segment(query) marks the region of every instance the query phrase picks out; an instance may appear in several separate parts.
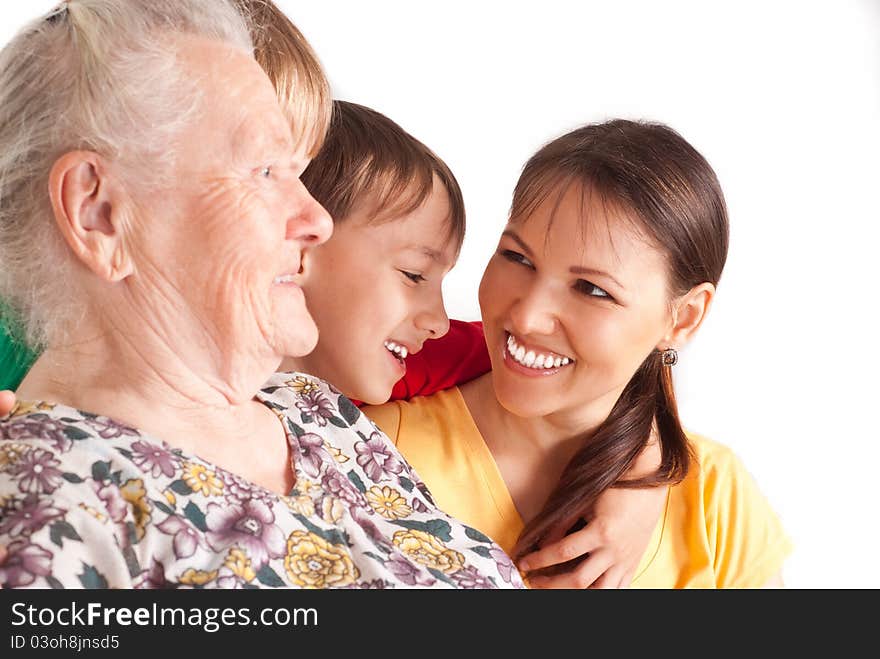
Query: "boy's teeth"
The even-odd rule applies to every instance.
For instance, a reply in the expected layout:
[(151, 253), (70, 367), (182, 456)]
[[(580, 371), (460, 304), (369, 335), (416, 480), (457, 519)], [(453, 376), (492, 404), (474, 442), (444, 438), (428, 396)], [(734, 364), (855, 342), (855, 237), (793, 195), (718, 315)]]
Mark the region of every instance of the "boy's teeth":
[(510, 357), (520, 364), (529, 368), (545, 370), (546, 369), (559, 368), (567, 365), (575, 361), (567, 357), (550, 354), (537, 353), (531, 349), (527, 351), (524, 347), (517, 344), (516, 340), (512, 335), (508, 334), (507, 345), (507, 351)]
[(401, 346), (392, 341), (387, 341), (383, 344), (388, 350), (392, 352), (396, 355), (403, 359), (405, 359), (408, 355), (408, 350), (405, 346)]
[(290, 274), (286, 275), (279, 276), (274, 279), (274, 283), (278, 284), (289, 283), (294, 282), (294, 275)]

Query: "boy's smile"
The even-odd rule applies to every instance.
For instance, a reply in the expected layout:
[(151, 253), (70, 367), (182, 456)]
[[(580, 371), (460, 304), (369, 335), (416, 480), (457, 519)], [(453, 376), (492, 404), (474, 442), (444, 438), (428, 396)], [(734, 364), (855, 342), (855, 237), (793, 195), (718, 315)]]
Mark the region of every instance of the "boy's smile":
[(446, 238), (450, 204), (444, 186), (435, 178), (433, 190), (423, 204), (408, 214), (385, 221), (374, 221), (363, 208), (358, 208), (335, 228), (332, 238), (313, 253), (310, 270), (303, 285), (310, 310), (320, 330), (318, 345), (310, 355), (282, 366), (311, 373), (333, 383), (349, 397), (371, 404), (384, 403), (389, 397), (393, 386), (406, 372), (405, 357), (419, 351), (426, 340), (444, 335), (448, 329), (448, 320), (443, 303), (441, 286), (443, 278), (454, 263), (457, 253), (457, 240)]

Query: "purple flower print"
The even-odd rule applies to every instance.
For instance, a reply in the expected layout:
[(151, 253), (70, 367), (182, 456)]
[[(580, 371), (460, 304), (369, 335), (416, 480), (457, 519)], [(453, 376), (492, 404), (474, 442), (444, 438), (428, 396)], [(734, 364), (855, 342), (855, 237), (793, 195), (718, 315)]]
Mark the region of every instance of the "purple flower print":
[(163, 564), (154, 558), (153, 559), (150, 567), (139, 574), (132, 586), (136, 589), (159, 589), (167, 587), (167, 582), (165, 576), (165, 572)]
[(430, 586), (437, 582), (435, 578), (425, 575), (421, 569), (416, 565), (409, 561), (399, 554), (396, 554), (384, 564), (387, 569), (405, 584), (411, 586)]
[(317, 477), (319, 473), (322, 462), (323, 442), (323, 438), (313, 433), (306, 433), (298, 438), (299, 448), (299, 453), (298, 460), (303, 470), (307, 474), (312, 477)]
[(113, 483), (108, 481), (104, 482), (92, 481), (91, 486), (103, 504), (111, 520), (118, 523), (124, 520), (128, 505), (117, 486)]
[(53, 506), (51, 501), (43, 501), (33, 494), (28, 494), (24, 499), (15, 501), (4, 509), (0, 524), (0, 534), (6, 534), (11, 536), (28, 535), (38, 530), (49, 522), (62, 516), (64, 511)]
[(206, 523), (208, 527), (207, 542), (215, 552), (224, 552), (229, 546), (237, 545), (250, 557), (253, 567), (257, 570), (268, 562), (270, 558), (279, 558), (286, 554), (286, 543), (284, 534), (274, 523), (274, 514), (268, 506), (259, 501), (249, 501), (241, 504), (225, 507), (212, 503), (207, 506)]
[(61, 471), (56, 468), (60, 463), (54, 458), (53, 454), (42, 449), (31, 449), (23, 454), (13, 467), (13, 475), (19, 478), (19, 489), (25, 493), (51, 493), (59, 487), (63, 480)]
[(192, 526), (176, 515), (170, 515), (162, 522), (155, 526), (162, 532), (174, 536), (173, 541), (173, 549), (176, 559), (187, 558), (193, 555), (200, 544), (199, 539), (199, 534)]
[(62, 422), (52, 419), (48, 415), (41, 413), (36, 413), (17, 418), (3, 426), (2, 433), (3, 438), (15, 440), (21, 439), (36, 438), (51, 440), (53, 448), (60, 453), (66, 452), (71, 446), (73, 442), (64, 432), (68, 426)]
[(299, 399), (296, 403), (296, 407), (306, 414), (310, 415), (319, 426), (326, 426), (328, 418), (334, 417), (335, 410), (329, 399), (320, 391), (300, 394)]
[(493, 589), (497, 587), (485, 576), (479, 572), (475, 566), (469, 566), (455, 572), (451, 576), (452, 580), (461, 588), (468, 589)]
[(218, 468), (215, 473), (222, 481), (224, 485), (223, 490), (224, 497), (227, 502), (234, 505), (245, 501), (254, 500), (258, 500), (270, 506), (275, 499), (275, 495), (270, 491), (257, 486), (234, 473)]
[(155, 478), (162, 474), (169, 478), (173, 476), (175, 472), (176, 456), (166, 449), (140, 441), (136, 441), (131, 445), (132, 453), (132, 461), (140, 468)]
[(436, 506), (433, 498), (430, 492), (424, 482), (416, 480), (416, 487), (423, 496), (432, 506)]
[(95, 429), (103, 439), (111, 439), (123, 436), (139, 436), (138, 432), (132, 428), (107, 417), (98, 416), (96, 417), (85, 417), (85, 423)]
[(380, 531), (370, 517), (375, 514), (371, 509), (365, 510), (356, 506), (350, 508), (349, 512), (352, 518), (364, 531), (367, 535), (378, 547), (387, 552), (392, 552), (396, 551), (389, 538)]
[(0, 568), (0, 587), (7, 588), (16, 588), (32, 585), (37, 577), (47, 577), (51, 571), (52, 553), (38, 545), (31, 543), (27, 540), (22, 539), (12, 542), (8, 547), (8, 554), (5, 561)]
[(361, 505), (365, 505), (366, 501), (364, 497), (361, 493), (347, 477), (337, 470), (328, 470), (323, 477), (321, 483), (324, 490), (329, 494), (349, 504)]
[(431, 510), (420, 498), (414, 497), (411, 504), (412, 509), (417, 512), (428, 512)]
[(405, 466), (395, 457), (389, 444), (379, 432), (374, 432), (367, 441), (360, 441), (355, 444), (355, 449), (358, 454), (357, 462), (364, 470), (369, 478), (375, 482), (386, 480), (385, 474), (400, 474)]
[(514, 570), (516, 569), (510, 557), (499, 547), (492, 547), (490, 550), (490, 556), (495, 562), (502, 578), (507, 583), (511, 583), (511, 576)]

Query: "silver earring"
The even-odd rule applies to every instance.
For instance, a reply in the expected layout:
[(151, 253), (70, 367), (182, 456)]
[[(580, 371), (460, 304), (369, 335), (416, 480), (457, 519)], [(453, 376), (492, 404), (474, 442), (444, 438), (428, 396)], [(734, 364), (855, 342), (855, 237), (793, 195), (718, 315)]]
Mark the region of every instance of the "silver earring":
[(661, 356), (663, 366), (673, 366), (677, 363), (678, 359), (678, 355), (676, 349), (671, 347), (665, 349), (661, 351)]

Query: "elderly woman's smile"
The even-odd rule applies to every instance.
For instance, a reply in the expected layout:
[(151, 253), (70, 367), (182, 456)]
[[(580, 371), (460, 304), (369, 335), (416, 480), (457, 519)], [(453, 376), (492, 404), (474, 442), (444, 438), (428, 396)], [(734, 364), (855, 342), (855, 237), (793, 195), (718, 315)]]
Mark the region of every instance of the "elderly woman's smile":
[[(304, 147), (293, 145), (288, 124), (281, 113), (271, 86), (253, 59), (216, 53), (216, 44), (201, 44), (191, 55), (214, 83), (201, 102), (213, 110), (180, 137), (177, 179), (179, 196), (163, 200), (153, 213), (166, 219), (159, 228), (139, 236), (139, 246), (149, 267), (156, 263), (155, 274), (130, 285), (146, 287), (141, 298), (155, 297), (158, 288), (162, 297), (180, 296), (193, 314), (193, 337), (221, 361), (221, 372), (240, 373), (252, 359), (274, 360), (273, 369), (284, 355), (300, 355), (313, 349), (318, 333), (298, 284), (304, 252), (327, 239), (333, 227), (325, 210), (310, 196), (298, 178), (308, 162)], [(176, 343), (179, 332), (172, 336), (160, 329), (164, 341)], [(220, 100), (230, 94), (241, 100), (235, 104)], [(168, 269), (169, 260), (178, 263), (177, 268)], [(227, 136), (217, 145), (216, 135)], [(214, 149), (204, 148), (214, 140)]]

